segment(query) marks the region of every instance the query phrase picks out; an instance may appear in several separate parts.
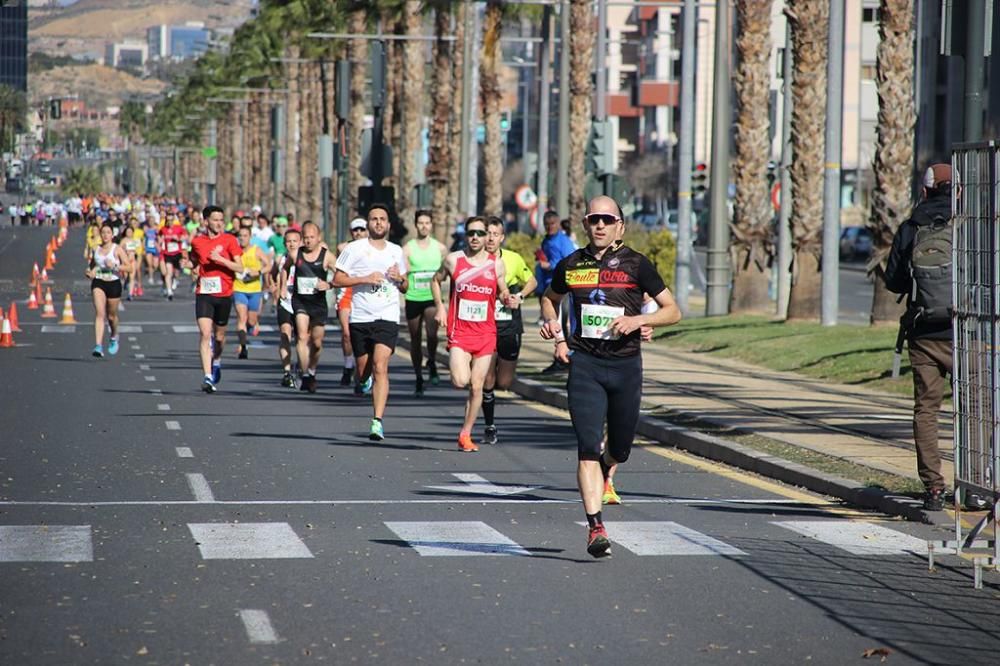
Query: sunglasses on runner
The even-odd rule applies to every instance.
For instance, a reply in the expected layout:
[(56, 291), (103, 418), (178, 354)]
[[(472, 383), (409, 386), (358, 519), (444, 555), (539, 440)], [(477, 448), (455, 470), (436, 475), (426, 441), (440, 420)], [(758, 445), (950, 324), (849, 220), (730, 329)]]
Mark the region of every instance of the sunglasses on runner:
[(468, 236), (473, 237), (485, 237), (488, 233), (484, 230), (480, 230), (476, 229), (474, 230), (469, 230), (466, 232)]
[(622, 221), (620, 218), (612, 214), (604, 214), (597, 213), (593, 214), (588, 214), (585, 218), (588, 224), (595, 225), (602, 224), (605, 226), (610, 226)]

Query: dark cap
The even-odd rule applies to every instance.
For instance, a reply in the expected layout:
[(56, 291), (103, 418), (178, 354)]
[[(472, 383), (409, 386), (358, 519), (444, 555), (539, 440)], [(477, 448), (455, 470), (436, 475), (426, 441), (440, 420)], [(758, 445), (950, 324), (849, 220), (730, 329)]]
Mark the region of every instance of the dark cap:
[(924, 175), (923, 184), (927, 189), (935, 189), (944, 184), (951, 184), (952, 180), (952, 169), (950, 164), (942, 163), (939, 163), (929, 166)]

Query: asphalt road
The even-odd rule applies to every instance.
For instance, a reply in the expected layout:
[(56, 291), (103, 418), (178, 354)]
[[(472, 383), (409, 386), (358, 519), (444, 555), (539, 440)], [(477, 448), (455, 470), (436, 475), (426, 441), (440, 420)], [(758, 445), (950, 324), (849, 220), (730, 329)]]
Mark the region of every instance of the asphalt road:
[[(254, 340), (249, 361), (236, 361), (234, 345), (227, 348), (219, 394), (201, 394), (190, 296), (168, 303), (153, 294), (126, 306), (120, 354), (94, 360), (91, 310), (78, 274), (81, 233), (76, 231), (53, 272), (58, 305), (67, 289), (74, 293), (76, 328), (46, 322), (22, 307), (17, 347), (0, 352), (0, 664), (283, 664), (320, 662), (597, 664), (866, 663), (864, 651), (884, 647), (890, 664), (995, 664), (1000, 651), (995, 576), (983, 591), (973, 591), (970, 565), (946, 555), (931, 573), (921, 552), (927, 539), (947, 539), (945, 530), (855, 512), (818, 497), (655, 445), (637, 449), (618, 477), (625, 504), (605, 511), (613, 543), (611, 560), (593, 561), (585, 552), (583, 516), (575, 488), (575, 443), (565, 414), (504, 397), (498, 407), (501, 443), (469, 455), (454, 446), (463, 408), (463, 394), (442, 385), (415, 399), (406, 361), (394, 357), (385, 443), (366, 440), (370, 406), (334, 384), (340, 368), (337, 332), (330, 332), (316, 396), (280, 388), (274, 334), (267, 330)], [(0, 304), (26, 296), (27, 275), (48, 235), (2, 233), (0, 246)]]

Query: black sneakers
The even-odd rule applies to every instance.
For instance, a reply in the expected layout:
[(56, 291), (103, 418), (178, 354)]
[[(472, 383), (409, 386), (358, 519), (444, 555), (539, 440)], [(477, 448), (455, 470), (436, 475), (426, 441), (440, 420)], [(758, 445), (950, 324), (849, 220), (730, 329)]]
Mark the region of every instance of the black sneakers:
[(484, 436), (481, 442), (483, 444), (490, 445), (494, 445), (498, 443), (497, 430), (496, 426), (486, 426)]
[(927, 490), (923, 505), (924, 510), (931, 511), (942, 511), (944, 508), (944, 489), (939, 488)]
[(568, 364), (563, 363), (555, 359), (550, 365), (541, 371), (541, 374), (546, 375), (550, 375), (563, 373), (568, 371)]
[(340, 386), (346, 387), (351, 385), (354, 372), (353, 369), (345, 368), (343, 371), (340, 381)]

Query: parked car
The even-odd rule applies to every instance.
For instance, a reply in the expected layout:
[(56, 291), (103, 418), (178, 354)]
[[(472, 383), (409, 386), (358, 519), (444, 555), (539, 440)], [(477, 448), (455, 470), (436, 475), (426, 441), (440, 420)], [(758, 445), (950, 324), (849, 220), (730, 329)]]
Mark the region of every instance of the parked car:
[(859, 226), (851, 226), (843, 229), (840, 238), (840, 259), (844, 261), (863, 261), (868, 259), (872, 251), (873, 239), (871, 232), (868, 228)]
[(6, 193), (17, 194), (21, 192), (22, 186), (21, 179), (16, 177), (6, 179), (5, 188)]

